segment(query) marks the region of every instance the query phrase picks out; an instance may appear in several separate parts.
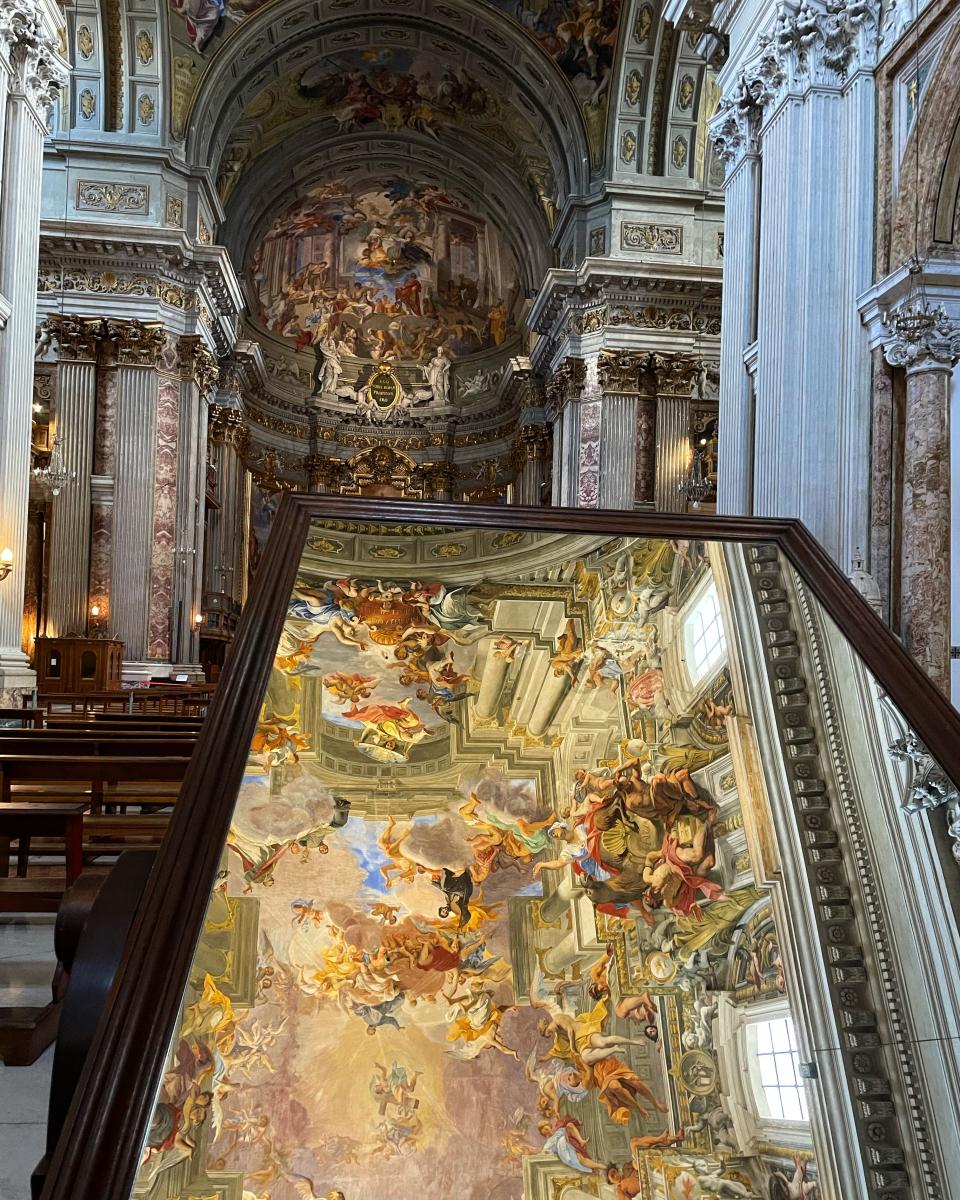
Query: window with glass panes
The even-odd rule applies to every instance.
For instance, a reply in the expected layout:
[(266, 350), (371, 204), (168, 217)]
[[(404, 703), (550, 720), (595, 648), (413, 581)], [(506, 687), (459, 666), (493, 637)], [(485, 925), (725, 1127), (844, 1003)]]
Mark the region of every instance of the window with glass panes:
[(799, 1056), (797, 1052), (793, 1022), (789, 1017), (756, 1023), (753, 1028), (758, 1069), (756, 1078), (759, 1085), (757, 1099), (762, 1116), (775, 1120), (792, 1121), (807, 1121), (807, 1112), (802, 1080), (799, 1075)]
[(696, 682), (701, 679), (723, 659), (726, 651), (725, 638), (719, 602), (715, 585), (711, 583), (696, 603), (686, 621), (685, 630), (691, 676)]

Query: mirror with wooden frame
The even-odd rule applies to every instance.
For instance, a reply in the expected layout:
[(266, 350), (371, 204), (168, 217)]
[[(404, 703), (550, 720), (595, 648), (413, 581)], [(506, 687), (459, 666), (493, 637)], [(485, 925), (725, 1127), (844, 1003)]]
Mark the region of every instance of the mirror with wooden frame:
[(43, 1195), (49, 1200), (395, 1200), (582, 1200), (921, 1196), (958, 1137), (931, 1119), (951, 1095), (953, 1005), (934, 980), (957, 975), (955, 935), (955, 863), (947, 830), (959, 760), (958, 717), (799, 525), (776, 522), (560, 510), (500, 509), (286, 496), (235, 644), (136, 922)]

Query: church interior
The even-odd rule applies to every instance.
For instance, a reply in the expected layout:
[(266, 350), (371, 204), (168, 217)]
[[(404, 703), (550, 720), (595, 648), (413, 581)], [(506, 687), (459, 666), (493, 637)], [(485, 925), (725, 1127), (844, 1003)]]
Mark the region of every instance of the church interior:
[(950, 420), (960, 388), (960, 6), (949, 0), (163, 0), (0, 0), (0, 1200), (949, 1200), (960, 1193), (960, 629), (960, 419)]

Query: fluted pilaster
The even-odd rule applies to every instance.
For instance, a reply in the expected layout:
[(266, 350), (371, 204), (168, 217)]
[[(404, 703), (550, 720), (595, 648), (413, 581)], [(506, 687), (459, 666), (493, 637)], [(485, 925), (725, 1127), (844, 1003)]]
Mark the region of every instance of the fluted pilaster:
[(605, 394), (602, 405), (600, 493), (600, 506), (606, 508), (633, 509), (636, 470), (638, 396), (622, 394)]
[(690, 398), (679, 396), (659, 396), (657, 406), (655, 500), (657, 510), (667, 512), (685, 511), (686, 505), (685, 498), (679, 489), (689, 470), (690, 454), (689, 428), (690, 424)]
[(746, 514), (752, 512), (754, 421), (752, 380), (744, 362), (744, 353), (755, 337), (756, 285), (756, 259), (759, 247), (759, 163), (756, 153), (747, 153), (729, 174), (724, 187), (724, 282), (722, 302), (722, 327), (724, 334), (721, 340), (719, 453), (723, 468), (718, 477), (718, 511), (729, 514)]
[(32, 686), (34, 678), (21, 647), (27, 532), (28, 497), (36, 309), (36, 278), (39, 254), (39, 216), (44, 124), (34, 100), (27, 94), (23, 80), (14, 72), (5, 108), (6, 132), (3, 159), (3, 201), (0, 219), (0, 292), (12, 307), (5, 329), (0, 334), (0, 493), (4, 497), (0, 512), (0, 548), (9, 547), (14, 553), (13, 570), (0, 589), (0, 689)]
[(123, 640), (125, 661), (142, 662), (147, 657), (154, 519), (154, 498), (157, 440), (158, 375), (151, 365), (118, 365), (117, 370), (117, 437), (112, 568), (113, 590), (110, 620), (111, 635)]
[(61, 439), (61, 451), (66, 469), (73, 477), (52, 502), (48, 607), (48, 633), (53, 636), (82, 635), (86, 632), (91, 536), (91, 479), (93, 464), (96, 397), (96, 366), (94, 361), (61, 361), (59, 365), (56, 411), (56, 436)]

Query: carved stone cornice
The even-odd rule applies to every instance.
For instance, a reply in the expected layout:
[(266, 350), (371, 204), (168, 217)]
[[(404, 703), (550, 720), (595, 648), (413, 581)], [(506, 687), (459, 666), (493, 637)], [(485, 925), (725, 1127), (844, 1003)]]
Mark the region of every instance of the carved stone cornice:
[(245, 454), (249, 445), (249, 430), (245, 416), (242, 410), (221, 405), (212, 405), (209, 410), (208, 419), (208, 437), (211, 442), (231, 446), (241, 455)]
[(740, 73), (729, 94), (723, 97), (709, 127), (717, 156), (730, 167), (746, 153), (755, 152), (765, 110), (787, 94), (801, 94), (817, 86), (835, 87), (846, 82), (858, 69), (873, 70), (878, 56), (880, 0), (803, 0), (797, 8), (781, 4), (773, 30), (758, 37), (756, 56)]
[(586, 377), (586, 365), (583, 359), (570, 357), (563, 360), (555, 369), (545, 385), (545, 391), (548, 409), (553, 412), (559, 412), (569, 400), (578, 397)]
[(111, 342), (111, 350), (117, 364), (150, 367), (157, 367), (166, 342), (166, 335), (162, 324), (158, 322), (145, 322), (135, 319), (128, 320), (107, 320), (103, 321), (104, 337)]
[[(900, 1105), (885, 1052), (880, 1021), (895, 1022), (899, 1015), (888, 957), (890, 946), (876, 902), (877, 885), (869, 855), (862, 850), (863, 831), (851, 797), (853, 790), (836, 707), (828, 693), (829, 682), (815, 635), (813, 616), (801, 585), (794, 580), (775, 545), (756, 545), (746, 549), (745, 558), (765, 652), (765, 669), (770, 690), (777, 699), (774, 708), (778, 733), (784, 747), (790, 797), (803, 847), (804, 868), (814, 905), (818, 949), (830, 981), (831, 998), (840, 1032), (839, 1051), (866, 1176), (867, 1194), (874, 1200), (903, 1200), (914, 1192), (907, 1174), (904, 1127), (911, 1119)], [(908, 1051), (905, 1037), (893, 1043), (896, 1053)], [(810, 699), (816, 694), (823, 702), (819, 710)], [(914, 1069), (909, 1062), (901, 1061), (900, 1068)], [(808, 646), (801, 644), (805, 625)]]
[(206, 397), (216, 388), (220, 375), (219, 369), (213, 355), (198, 335), (182, 336), (177, 343), (177, 362), (182, 380), (197, 383), (201, 396)]

